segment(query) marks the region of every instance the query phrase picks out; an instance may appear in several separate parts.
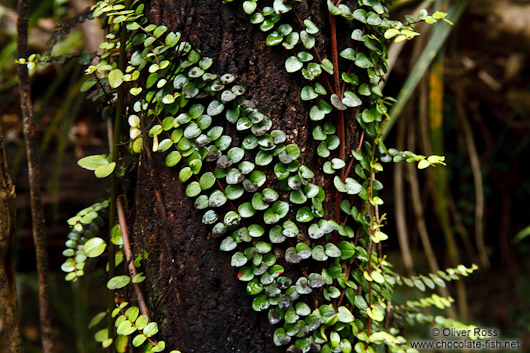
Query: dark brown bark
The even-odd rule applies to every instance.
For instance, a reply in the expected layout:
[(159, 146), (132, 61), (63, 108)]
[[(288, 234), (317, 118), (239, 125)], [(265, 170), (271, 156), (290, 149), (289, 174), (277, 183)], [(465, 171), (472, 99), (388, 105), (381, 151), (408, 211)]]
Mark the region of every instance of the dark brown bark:
[[(147, 250), (149, 254), (146, 269), (149, 286), (146, 290), (148, 303), (154, 319), (159, 321), (164, 338), (171, 349), (180, 349), (183, 353), (196, 352), (271, 352), (284, 352), (286, 347), (275, 347), (271, 338), (275, 328), (268, 323), (266, 313), (255, 313), (251, 307), (252, 298), (246, 295), (244, 282), (240, 282), (236, 277), (238, 270), (230, 266), (230, 255), (219, 251), (220, 240), (211, 238), (208, 227), (201, 224), (202, 212), (195, 210), (192, 201), (186, 198), (183, 188), (178, 179), (178, 170), (165, 167), (163, 161), (151, 153), (141, 158), (135, 194), (134, 242), (137, 250)], [(247, 90), (246, 97), (256, 103), (257, 108), (273, 120), (273, 129), (280, 128), (288, 134), (288, 143), (297, 143), (303, 152), (299, 161), (317, 172), (316, 183), (330, 190), (318, 172), (322, 163), (316, 155), (316, 145), (311, 136), (314, 125), (308, 118), (309, 105), (301, 101), (299, 93), (304, 84), (301, 76), (285, 73), (284, 62), (292, 54), (279, 47), (266, 47), (265, 36), (257, 27), (250, 24), (248, 17), (241, 9), (241, 3), (225, 4), (217, 0), (191, 1), (181, 0), (170, 1), (152, 0), (146, 4), (147, 13), (152, 22), (166, 25), (172, 30), (182, 31), (184, 38), (205, 55), (214, 59), (215, 74), (232, 73)], [(309, 18), (327, 33), (328, 12), (325, 3), (315, 2), (297, 3), (296, 8), (301, 18)], [(357, 138), (354, 117), (347, 115), (345, 152), (351, 150)], [(326, 52), (329, 44), (322, 34), (317, 35), (317, 46), (322, 58), (332, 58)], [(328, 218), (333, 218), (335, 201), (330, 199), (327, 211)], [(286, 16), (294, 27), (299, 25), (297, 18), (292, 12)], [(226, 125), (224, 130), (236, 137), (235, 128)], [(343, 40), (344, 31), (338, 31), (339, 41)], [(299, 266), (286, 271), (301, 271)]]
[(4, 143), (1, 125), (0, 127), (0, 307), (2, 320), (5, 333), (4, 337), (8, 353), (22, 353), (22, 349), (16, 287), (15, 284), (15, 253), (14, 255), (16, 236), (15, 193), (15, 188), (11, 180), (8, 170), (4, 148)]
[[(44, 217), (41, 198), (41, 178), (37, 139), (35, 129), (32, 120), (33, 115), (28, 70), (25, 65), (19, 65), (18, 70), (20, 99), (23, 124), (23, 128), (26, 144), (30, 190), (33, 236), (35, 246), (39, 288), (39, 303), (42, 344), (44, 353), (51, 353), (53, 349), (52, 330), (51, 326), (49, 296), (48, 295), (48, 260), (46, 235), (44, 231)], [(28, 37), (28, 23), (29, 1), (25, 0), (20, 0), (18, 4), (18, 10), (19, 16), (17, 26), (17, 54), (18, 58), (26, 58), (28, 55), (27, 43)]]

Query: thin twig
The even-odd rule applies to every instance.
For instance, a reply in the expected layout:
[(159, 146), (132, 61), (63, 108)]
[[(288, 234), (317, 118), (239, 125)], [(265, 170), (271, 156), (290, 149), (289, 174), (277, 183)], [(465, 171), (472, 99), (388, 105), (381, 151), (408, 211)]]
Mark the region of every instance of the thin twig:
[[(52, 353), (53, 349), (52, 328), (50, 314), (50, 306), (48, 292), (48, 260), (46, 235), (44, 231), (45, 224), (44, 219), (41, 197), (41, 178), (40, 165), (38, 157), (38, 146), (35, 128), (32, 121), (33, 112), (31, 98), (31, 93), (28, 70), (26, 65), (18, 65), (19, 87), (23, 125), (23, 131), (25, 136), (29, 178), (33, 235), (35, 246), (39, 288), (39, 308), (43, 353)], [(28, 54), (27, 42), (28, 38), (28, 24), (29, 0), (19, 0), (18, 7), (19, 17), (17, 23), (17, 56), (20, 58), (26, 58)]]
[[(407, 163), (407, 179), (411, 188), (411, 196), (413, 205), (413, 209), (417, 223), (418, 230), (430, 269), (432, 273), (437, 273), (440, 268), (437, 261), (429, 236), (426, 224), (421, 200), (419, 183), (415, 165), (411, 163)], [(413, 149), (415, 144), (415, 131), (409, 131), (408, 150)], [(443, 297), (448, 297), (449, 295), (447, 288), (438, 286), (438, 290)], [(450, 318), (456, 318), (456, 313), (452, 306), (446, 309)]]
[[(408, 235), (406, 220), (406, 213), (403, 178), (403, 170), (404, 168), (403, 163), (397, 163), (394, 168), (394, 188), (395, 208), (396, 225), (398, 240), (404, 264), (409, 276), (415, 275), (414, 270), (414, 263), (409, 244), (410, 241)], [(396, 148), (401, 151), (404, 147), (404, 143), (406, 124), (405, 118), (398, 122), (398, 135), (396, 144)]]
[[(125, 255), (125, 258), (131, 278), (134, 278), (137, 274), (136, 268), (134, 263), (132, 250), (128, 234), (126, 221), (123, 206), (119, 197), (116, 201), (117, 212), (123, 243), (123, 247)], [(141, 289), (138, 283), (133, 283), (133, 287), (135, 292), (138, 304), (139, 309), (141, 314), (146, 316), (150, 322), (151, 320)]]
[(459, 117), (458, 121), (461, 121), (465, 139), (466, 146), (469, 154), (470, 161), (474, 182), (476, 202), (475, 209), (475, 231), (476, 243), (480, 260), (483, 267), (487, 269), (490, 265), (484, 239), (484, 209), (485, 205), (484, 194), (484, 190), (480, 162), (477, 150), (473, 138), (473, 134), (464, 108), (461, 99), (457, 98), (456, 101), (456, 110)]

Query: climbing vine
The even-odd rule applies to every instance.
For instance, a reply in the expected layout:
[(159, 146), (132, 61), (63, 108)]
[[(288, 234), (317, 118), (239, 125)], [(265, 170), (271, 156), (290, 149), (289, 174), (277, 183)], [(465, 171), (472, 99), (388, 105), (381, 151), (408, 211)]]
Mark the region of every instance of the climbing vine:
[[(404, 278), (395, 273), (378, 245), (389, 237), (383, 231), (387, 215), (380, 213), (382, 183), (375, 177), (387, 162), (417, 162), (420, 169), (445, 164), (442, 156), (426, 156), (386, 148), (380, 133), (386, 121), (389, 100), (384, 97), (379, 86), (386, 68), (387, 52), (384, 39), (406, 40), (418, 36), (413, 24), (422, 21), (432, 23), (442, 20), (450, 23), (440, 11), (429, 15), (423, 10), (418, 19), (409, 17), (405, 23), (389, 19), (384, 0), (360, 0), (355, 10), (339, 1), (328, 0), (331, 53), (317, 51), (317, 34), (322, 31), (311, 19), (299, 18), (294, 1), (275, 0), (267, 7), (260, 1), (242, 1), (242, 7), (250, 21), (266, 34), (266, 46), (282, 46), (288, 52), (283, 69), (306, 82), (299, 97), (310, 106), (308, 119), (315, 123), (311, 136), (316, 140), (321, 170), (313, 170), (300, 163), (301, 149), (259, 109), (259, 105), (245, 98), (245, 88), (232, 73), (216, 74), (214, 61), (163, 25), (150, 24), (143, 14), (144, 6), (140, 1), (103, 0), (94, 5), (89, 16), (105, 19), (108, 32), (99, 63), (88, 66), (82, 91), (90, 91), (94, 100), (105, 101), (105, 114), (128, 123), (129, 135), (121, 138), (119, 124), (115, 124), (114, 146), (123, 145), (108, 155), (87, 156), (79, 161), (79, 166), (94, 171), (97, 178), (120, 178), (125, 172), (124, 156), (163, 154), (166, 167), (174, 169), (196, 209), (203, 211), (202, 222), (211, 226), (214, 238), (222, 237), (219, 249), (231, 254), (231, 265), (238, 269), (237, 278), (246, 283), (246, 293), (253, 297), (252, 308), (267, 315), (270, 324), (275, 326), (274, 344), (287, 346), (287, 352), (375, 352), (378, 346), (385, 345), (393, 352), (413, 352), (395, 325), (396, 320), (452, 326), (464, 325), (450, 319), (422, 315), (420, 309), (428, 306), (449, 307), (453, 299), (434, 295), (400, 306), (391, 302), (395, 285), (406, 285), (424, 291), (473, 272), (476, 268), (459, 267), (426, 275)], [(111, 324), (97, 332), (95, 340), (122, 353), (129, 343), (150, 352), (163, 352), (166, 343), (154, 340), (158, 327), (141, 304), (141, 293), (138, 284), (146, 277), (136, 271), (143, 257), (132, 260), (124, 216), (115, 227), (113, 214), (121, 209), (119, 195), (84, 210), (67, 222), (72, 228), (64, 255), (68, 257), (63, 266), (67, 280), (78, 280), (83, 274), (85, 259), (103, 255), (108, 243), (95, 235), (102, 224), (102, 213), (110, 214), (109, 256), (113, 259), (108, 271), (124, 263), (130, 274), (110, 277), (106, 287), (117, 291), (134, 284), (138, 305), (120, 302), (94, 318), (91, 328), (108, 316)], [(346, 138), (346, 112), (355, 119), (362, 132), (353, 151), (348, 149)], [(338, 18), (352, 23), (351, 46), (339, 47), (336, 31)], [(330, 194), (318, 183), (316, 173), (323, 173), (336, 189)], [(35, 55), (18, 61), (32, 66), (42, 58)], [(226, 124), (231, 124), (237, 132), (238, 140), (227, 133)], [(335, 202), (333, 213), (323, 206)]]

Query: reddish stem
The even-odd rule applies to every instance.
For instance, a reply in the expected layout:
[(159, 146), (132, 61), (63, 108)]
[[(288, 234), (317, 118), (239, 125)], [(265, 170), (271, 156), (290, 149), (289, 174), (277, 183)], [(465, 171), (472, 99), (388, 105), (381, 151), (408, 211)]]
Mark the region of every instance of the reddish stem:
[[(331, 37), (332, 51), (332, 61), (334, 69), (334, 85), (335, 91), (340, 100), (342, 95), (340, 91), (339, 75), (338, 56), (337, 41), (336, 28), (336, 24), (335, 17), (331, 14), (329, 18), (330, 24)], [(338, 135), (340, 142), (339, 154), (339, 158), (343, 160), (345, 159), (345, 143), (344, 120), (344, 116), (343, 111), (338, 111)], [(340, 223), (340, 211), (341, 193), (337, 190), (336, 194), (335, 203), (335, 221)], [(335, 232), (333, 239), (336, 244), (337, 241), (337, 236)], [(341, 174), (341, 179), (344, 180), (344, 169)]]
[[(137, 274), (136, 268), (133, 259), (132, 251), (127, 229), (124, 210), (120, 199), (118, 198), (116, 202), (119, 224), (122, 236), (124, 253), (130, 276), (134, 278)], [(144, 315), (148, 318), (148, 321), (151, 321), (149, 313), (142, 292), (138, 283), (133, 283), (133, 287), (136, 295), (139, 309), (141, 314)]]

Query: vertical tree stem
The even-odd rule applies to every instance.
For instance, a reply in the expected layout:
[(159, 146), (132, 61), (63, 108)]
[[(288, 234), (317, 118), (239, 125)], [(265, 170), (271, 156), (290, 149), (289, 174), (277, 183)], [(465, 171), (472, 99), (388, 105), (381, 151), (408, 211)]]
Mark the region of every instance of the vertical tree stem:
[[(48, 280), (47, 276), (48, 266), (47, 246), (46, 235), (44, 231), (44, 218), (41, 197), (41, 177), (35, 128), (32, 121), (32, 105), (28, 70), (26, 65), (18, 65), (19, 88), (24, 136), (25, 136), (29, 178), (33, 235), (35, 246), (39, 288), (39, 302), (41, 333), (43, 350), (44, 353), (51, 353), (53, 349), (52, 331), (50, 315), (50, 309), (48, 291)], [(28, 38), (28, 24), (29, 0), (19, 0), (18, 5), (18, 10), (19, 16), (17, 24), (18, 37), (17, 38), (17, 54), (19, 58), (25, 58), (28, 54), (27, 42)]]
[(15, 283), (15, 265), (14, 261), (15, 257), (16, 224), (15, 207), (15, 189), (9, 174), (5, 155), (3, 138), (1, 126), (0, 127), (0, 313), (3, 320), (3, 325), (7, 328), (5, 338), (7, 353), (22, 353), (22, 349), (20, 327), (18, 312), (17, 295)]

